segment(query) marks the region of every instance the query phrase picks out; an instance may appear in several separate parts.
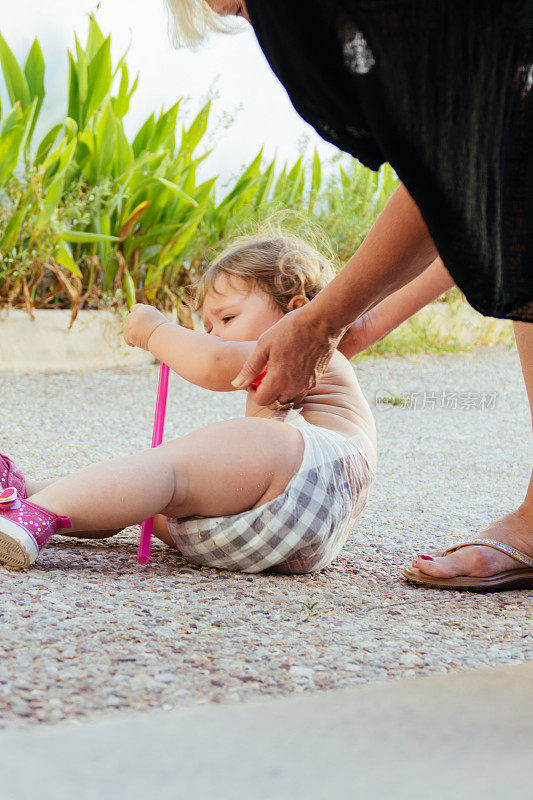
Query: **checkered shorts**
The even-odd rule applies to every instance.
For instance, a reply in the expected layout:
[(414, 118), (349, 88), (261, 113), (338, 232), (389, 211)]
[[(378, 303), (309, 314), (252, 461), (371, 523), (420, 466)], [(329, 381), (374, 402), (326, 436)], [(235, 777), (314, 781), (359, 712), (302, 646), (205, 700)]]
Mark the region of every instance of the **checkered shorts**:
[(375, 476), (361, 446), (354, 440), (307, 422), (296, 409), (292, 409), (283, 420), (301, 431), (305, 446), (302, 464), (281, 495), (258, 507), (238, 514), (216, 517), (168, 518), (168, 529), (176, 546), (187, 560), (200, 565), (250, 573), (265, 571), (290, 574), (317, 571), (330, 564), (340, 551), (363, 511)]

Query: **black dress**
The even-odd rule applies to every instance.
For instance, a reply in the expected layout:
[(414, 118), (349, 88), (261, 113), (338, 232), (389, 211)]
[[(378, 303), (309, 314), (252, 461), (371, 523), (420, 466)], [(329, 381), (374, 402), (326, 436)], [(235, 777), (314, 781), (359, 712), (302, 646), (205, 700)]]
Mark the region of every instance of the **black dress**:
[(323, 137), (374, 170), (387, 160), (417, 203), (444, 264), (473, 307), (485, 315), (533, 322), (533, 0), (282, 0), (247, 0), (248, 12), (260, 46), (299, 114)]

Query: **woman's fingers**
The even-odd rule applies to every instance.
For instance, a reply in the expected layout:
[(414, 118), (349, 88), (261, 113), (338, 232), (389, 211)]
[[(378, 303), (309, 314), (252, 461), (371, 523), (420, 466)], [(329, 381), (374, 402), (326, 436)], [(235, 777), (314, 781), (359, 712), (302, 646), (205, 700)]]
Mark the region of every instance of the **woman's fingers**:
[(271, 406), (276, 399), (282, 402), (293, 401), (296, 405), (303, 400), (325, 370), (337, 343), (322, 340), (316, 326), (311, 324), (304, 307), (287, 314), (259, 338), (257, 347), (245, 364), (237, 377), (245, 379), (240, 388), (247, 388), (250, 384), (266, 367), (267, 371), (254, 396), (255, 401), (261, 406)]
[(258, 341), (256, 348), (243, 365), (238, 375), (231, 383), (237, 388), (246, 389), (250, 384), (256, 378), (265, 370), (268, 360), (268, 351), (262, 346), (262, 337)]
[(311, 387), (306, 384), (302, 387), (302, 381), (292, 381), (287, 378), (287, 368), (282, 366), (276, 370), (271, 366), (269, 366), (267, 373), (254, 395), (255, 402), (262, 406), (270, 406), (274, 404), (276, 400), (283, 402), (291, 401), (296, 405), (300, 403), (306, 396)]

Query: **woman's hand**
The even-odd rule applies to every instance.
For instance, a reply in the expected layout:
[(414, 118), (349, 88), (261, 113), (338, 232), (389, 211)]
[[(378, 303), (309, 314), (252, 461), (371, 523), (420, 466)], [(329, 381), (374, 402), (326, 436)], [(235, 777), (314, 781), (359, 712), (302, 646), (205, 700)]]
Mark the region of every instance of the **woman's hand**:
[(125, 322), (124, 333), (124, 339), (127, 344), (132, 347), (138, 347), (148, 351), (148, 342), (152, 333), (161, 325), (168, 322), (165, 316), (155, 307), (143, 304), (136, 304), (131, 307), (130, 312)]
[[(292, 401), (296, 404), (300, 403), (317, 383), (320, 376), (324, 373), (345, 328), (335, 335), (329, 332), (324, 324), (309, 315), (309, 304), (287, 314), (261, 336), (254, 351), (244, 364), (238, 376), (232, 383), (237, 388), (246, 389), (255, 378), (267, 368), (267, 373), (255, 393), (254, 399), (259, 405), (266, 406), (273, 404), (276, 399), (282, 402)], [(238, 378), (243, 379), (239, 384)]]
[[(400, 185), (390, 199), (357, 251), (335, 278), (316, 295), (310, 303), (287, 314), (259, 339), (255, 350), (247, 360), (233, 384), (237, 388), (246, 389), (254, 379), (268, 367), (267, 373), (254, 397), (259, 405), (268, 406), (276, 400), (301, 402), (323, 373), (340, 340), (356, 319), (393, 295), (395, 306), (400, 289), (417, 278), (438, 256), (435, 246), (417, 207), (404, 186)], [(374, 341), (378, 340), (413, 312), (405, 314), (405, 306), (398, 310), (400, 318), (397, 322), (380, 304), (380, 314), (386, 327)]]

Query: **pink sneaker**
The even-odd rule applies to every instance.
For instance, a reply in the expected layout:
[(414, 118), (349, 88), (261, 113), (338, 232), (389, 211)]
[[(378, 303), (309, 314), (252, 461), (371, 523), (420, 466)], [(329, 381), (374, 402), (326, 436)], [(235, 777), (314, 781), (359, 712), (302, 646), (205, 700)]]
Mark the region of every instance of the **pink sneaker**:
[(11, 460), (6, 456), (0, 454), (0, 491), (9, 487), (13, 487), (17, 489), (18, 496), (22, 498), (27, 498), (27, 493), (25, 479), (22, 473), (15, 466)]
[(0, 563), (19, 568), (26, 568), (36, 560), (40, 551), (46, 546), (50, 537), (60, 529), (68, 529), (72, 527), (70, 518), (65, 516), (59, 516), (25, 499), (20, 499), (16, 488), (9, 487), (0, 492)]

